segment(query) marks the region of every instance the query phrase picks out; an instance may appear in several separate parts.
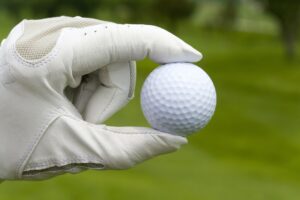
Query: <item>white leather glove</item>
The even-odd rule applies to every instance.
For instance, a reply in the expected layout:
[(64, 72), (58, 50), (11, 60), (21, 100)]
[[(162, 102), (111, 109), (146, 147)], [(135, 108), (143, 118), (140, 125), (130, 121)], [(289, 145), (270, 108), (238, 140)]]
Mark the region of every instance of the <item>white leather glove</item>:
[(32, 179), (44, 179), (68, 172), (75, 173), (88, 169), (125, 169), (157, 155), (177, 150), (181, 145), (187, 143), (186, 138), (160, 132), (149, 128), (131, 127), (110, 127), (100, 124), (125, 105), (133, 97), (135, 82), (135, 61), (147, 57), (159, 63), (178, 62), (194, 62), (201, 59), (201, 54), (183, 41), (166, 31), (158, 27), (146, 25), (122, 25), (91, 19), (81, 18), (59, 17), (39, 20), (24, 20), (13, 29), (6, 40), (2, 42), (0, 49), (0, 174), (1, 180)]

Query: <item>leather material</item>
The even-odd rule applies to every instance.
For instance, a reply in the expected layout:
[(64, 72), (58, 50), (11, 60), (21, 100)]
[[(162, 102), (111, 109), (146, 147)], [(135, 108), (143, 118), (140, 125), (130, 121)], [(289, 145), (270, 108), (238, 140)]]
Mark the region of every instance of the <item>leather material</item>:
[(177, 150), (181, 145), (186, 143), (186, 139), (182, 137), (160, 132), (149, 128), (135, 127), (110, 127), (103, 125), (95, 125), (78, 119), (71, 116), (62, 116), (53, 122), (33, 153), (24, 170), (23, 179), (40, 179), (49, 178), (55, 175), (65, 173), (77, 173), (89, 169), (103, 170), (104, 169), (126, 169), (155, 156)]
[[(61, 17), (55, 21), (59, 21), (61, 29), (54, 45), (47, 44), (47, 54), (37, 59), (29, 60), (21, 56), (16, 47), (17, 41), (24, 36), (27, 20), (23, 21), (14, 28), (0, 48), (0, 175), (0, 179), (4, 180), (29, 179), (45, 179), (65, 173), (76, 173), (88, 169), (125, 169), (150, 158), (165, 153), (174, 151), (187, 142), (185, 138), (156, 131), (148, 128), (126, 127), (108, 127), (100, 124), (124, 106), (133, 98), (135, 82), (135, 60), (139, 60), (148, 56), (156, 62), (194, 62), (201, 59), (201, 54), (190, 46), (172, 34), (158, 27), (143, 25), (120, 25), (98, 20), (99, 24), (83, 27), (70, 27), (70, 21), (75, 20), (83, 21), (90, 20), (95, 24), (95, 19)], [(49, 19), (43, 19), (36, 22), (46, 27)], [(30, 41), (26, 47), (24, 42), (22, 48), (31, 49)], [(35, 41), (43, 48), (43, 42)], [(48, 31), (39, 30), (44, 34)]]

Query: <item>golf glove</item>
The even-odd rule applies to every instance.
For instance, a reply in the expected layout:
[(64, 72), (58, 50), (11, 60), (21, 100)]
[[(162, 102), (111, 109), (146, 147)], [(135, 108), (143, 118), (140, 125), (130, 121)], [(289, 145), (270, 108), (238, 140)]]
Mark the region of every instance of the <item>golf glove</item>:
[(126, 169), (155, 156), (174, 151), (187, 142), (186, 138), (157, 131), (149, 128), (135, 127), (111, 127), (101, 124), (133, 98), (136, 74), (134, 61), (148, 57), (158, 63), (181, 62), (195, 62), (201, 59), (201, 54), (190, 46), (172, 34), (158, 27), (147, 25), (123, 25), (92, 19), (77, 17), (58, 17), (39, 20), (24, 20), (13, 28), (6, 40), (2, 41), (0, 49), (0, 174), (0, 180), (35, 179), (45, 179), (65, 173), (77, 173), (87, 169)]

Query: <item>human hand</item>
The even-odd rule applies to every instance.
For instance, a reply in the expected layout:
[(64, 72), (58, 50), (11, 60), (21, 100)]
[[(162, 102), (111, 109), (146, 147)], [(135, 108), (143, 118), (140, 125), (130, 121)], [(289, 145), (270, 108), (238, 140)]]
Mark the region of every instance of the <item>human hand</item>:
[(126, 169), (158, 155), (174, 151), (187, 142), (186, 138), (157, 131), (149, 128), (135, 127), (111, 127), (101, 124), (125, 105), (133, 97), (135, 82), (135, 60), (141, 60), (147, 56), (154, 61), (159, 63), (180, 62), (195, 62), (201, 59), (201, 54), (190, 46), (172, 34), (158, 27), (147, 25), (123, 25), (92, 19), (76, 17), (59, 17), (39, 20), (24, 20), (13, 29), (6, 40), (1, 43), (0, 51), (0, 179), (4, 180), (29, 179), (45, 179), (68, 172), (77, 173), (87, 169)]

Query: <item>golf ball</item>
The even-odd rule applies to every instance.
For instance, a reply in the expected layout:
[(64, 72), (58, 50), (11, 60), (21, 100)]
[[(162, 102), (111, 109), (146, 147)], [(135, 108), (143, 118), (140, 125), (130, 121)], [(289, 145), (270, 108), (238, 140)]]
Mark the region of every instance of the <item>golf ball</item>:
[(216, 95), (215, 88), (211, 79), (203, 70), (194, 64), (186, 63), (171, 63), (169, 64), (161, 65), (152, 72), (150, 74), (144, 82), (141, 93), (141, 104), (144, 115), (149, 123), (154, 129), (176, 135), (186, 136), (204, 127), (210, 120), (215, 110), (216, 104)]

